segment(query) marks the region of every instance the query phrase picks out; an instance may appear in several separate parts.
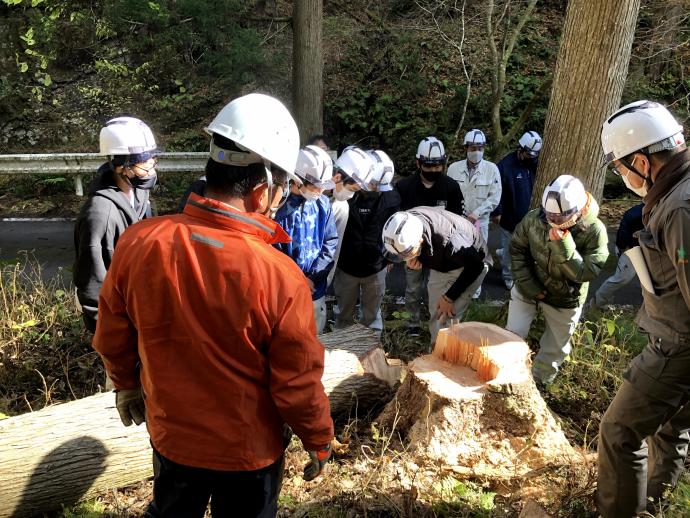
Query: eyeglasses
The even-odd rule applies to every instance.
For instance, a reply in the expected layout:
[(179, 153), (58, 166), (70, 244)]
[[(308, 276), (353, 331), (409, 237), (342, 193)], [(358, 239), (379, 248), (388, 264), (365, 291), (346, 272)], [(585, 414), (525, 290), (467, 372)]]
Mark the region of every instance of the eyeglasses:
[(152, 166), (148, 168), (143, 167), (142, 164), (135, 164), (129, 167), (132, 168), (136, 168), (144, 172), (146, 176), (157, 167), (158, 161), (159, 160), (155, 159), (154, 158)]

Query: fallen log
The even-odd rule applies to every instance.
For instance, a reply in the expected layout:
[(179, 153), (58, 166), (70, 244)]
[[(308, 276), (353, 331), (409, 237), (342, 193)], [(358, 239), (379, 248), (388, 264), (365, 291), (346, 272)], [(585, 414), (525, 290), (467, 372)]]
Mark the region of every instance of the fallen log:
[[(10, 418), (0, 421), (0, 518), (17, 518), (26, 517), (71, 505), (83, 499), (144, 480), (152, 475), (151, 448), (145, 426), (123, 427), (117, 414), (112, 393), (103, 393), (79, 400), (49, 407), (39, 411)], [(323, 383), (331, 402), (332, 415), (348, 414), (353, 406), (365, 411), (371, 405), (384, 403), (392, 396), (403, 366), (393, 361), (388, 364), (376, 333), (362, 326), (353, 326), (320, 337), (326, 351)]]
[(395, 429), (413, 456), (418, 457), (420, 463), (427, 463), (493, 479), (518, 477), (550, 464), (568, 462), (577, 456), (541, 396), (531, 376), (529, 364), (529, 347), (518, 336), (492, 324), (469, 322), (454, 325), (440, 332), (433, 353), (416, 359), (408, 366), (408, 373), (395, 398), (386, 407), (377, 420), (379, 425), (389, 430)]

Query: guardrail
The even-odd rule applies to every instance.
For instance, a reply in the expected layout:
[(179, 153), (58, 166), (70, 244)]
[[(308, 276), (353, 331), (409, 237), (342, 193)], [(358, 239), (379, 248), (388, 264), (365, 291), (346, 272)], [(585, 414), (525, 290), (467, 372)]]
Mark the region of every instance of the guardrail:
[[(93, 174), (105, 161), (105, 156), (94, 153), (61, 153), (59, 154), (20, 154), (0, 155), (0, 174), (47, 174), (51, 175), (70, 174), (75, 174), (75, 191), (78, 196), (83, 196), (82, 174)], [(200, 173), (204, 171), (208, 156), (208, 152), (178, 152), (174, 153), (161, 153), (156, 170), (161, 173), (181, 172)]]

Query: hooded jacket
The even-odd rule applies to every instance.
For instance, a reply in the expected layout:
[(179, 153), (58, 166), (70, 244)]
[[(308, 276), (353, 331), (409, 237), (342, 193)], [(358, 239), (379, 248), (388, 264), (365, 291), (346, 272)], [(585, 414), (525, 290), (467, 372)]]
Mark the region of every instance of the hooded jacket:
[(349, 215), (342, 241), (338, 263), (338, 267), (351, 276), (362, 278), (376, 274), (385, 268), (388, 263), (383, 254), (384, 250), (382, 238), (383, 227), (390, 216), (399, 210), (400, 204), (400, 196), (396, 190), (383, 192), (362, 194), (362, 191), (357, 191), (353, 198), (348, 201), (349, 209)]
[(599, 208), (596, 201), (589, 193), (589, 207), (575, 226), (571, 227), (563, 239), (555, 241), (549, 239), (550, 226), (542, 208), (530, 211), (515, 228), (510, 247), (513, 277), (516, 287), (526, 298), (535, 299), (540, 292), (547, 291), (543, 302), (555, 307), (566, 308), (575, 308), (585, 303), (588, 290), (588, 282), (598, 276), (608, 257), (608, 238), (606, 228), (598, 218)]
[(116, 185), (110, 165), (106, 163), (99, 168), (87, 200), (81, 209), (76, 221), (74, 231), (74, 241), (76, 254), (73, 270), (73, 281), (75, 285), (79, 302), (82, 306), (84, 321), (88, 330), (94, 333), (98, 314), (98, 297), (106, 272), (110, 265), (115, 247), (122, 233), (131, 225), (152, 215), (148, 190), (134, 189), (134, 208)]
[(452, 300), (456, 300), (477, 278), (483, 271), (484, 263), (490, 261), (490, 257), (482, 236), (480, 232), (470, 221), (463, 217), (439, 207), (418, 207), (407, 212), (418, 217), (423, 223), (423, 243), (420, 255), (417, 258), (424, 267), (444, 273), (463, 268), (458, 278), (444, 294)]
[(287, 243), (279, 243), (274, 246), (293, 259), (307, 277), (313, 282), (315, 290), (312, 294), (312, 299), (317, 300), (325, 296), (326, 292), (328, 275), (334, 264), (336, 250), (338, 242), (338, 235), (330, 200), (322, 194), (317, 200), (306, 200), (302, 195), (290, 194), (286, 202), (276, 213), (275, 220), (285, 231), (292, 240)]
[(153, 445), (164, 457), (182, 465), (224, 471), (252, 471), (271, 465), (283, 454), (283, 423), (287, 423), (300, 438), (307, 450), (322, 449), (334, 437), (328, 399), (321, 382), (324, 365), (324, 348), (316, 337), (310, 290), (304, 276), (293, 261), (271, 245), (288, 242), (289, 238), (276, 222), (257, 214), (242, 212), (220, 202), (191, 194), (183, 213), (147, 220), (130, 229), (120, 240), (101, 292), (99, 321), (93, 343), (117, 389), (142, 388), (146, 399), (146, 425)]

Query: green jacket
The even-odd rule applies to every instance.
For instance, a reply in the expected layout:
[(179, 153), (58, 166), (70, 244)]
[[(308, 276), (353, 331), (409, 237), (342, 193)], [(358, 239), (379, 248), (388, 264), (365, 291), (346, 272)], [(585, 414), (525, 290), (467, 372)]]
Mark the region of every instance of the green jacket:
[(598, 276), (608, 257), (608, 238), (606, 228), (598, 218), (599, 208), (595, 200), (591, 198), (590, 207), (585, 215), (568, 233), (565, 238), (559, 241), (550, 241), (549, 234), (550, 227), (541, 208), (530, 211), (516, 227), (511, 241), (512, 271), (515, 285), (524, 296), (534, 300), (540, 292), (546, 291), (544, 302), (555, 307), (574, 308), (584, 304), (587, 295), (588, 282)]

